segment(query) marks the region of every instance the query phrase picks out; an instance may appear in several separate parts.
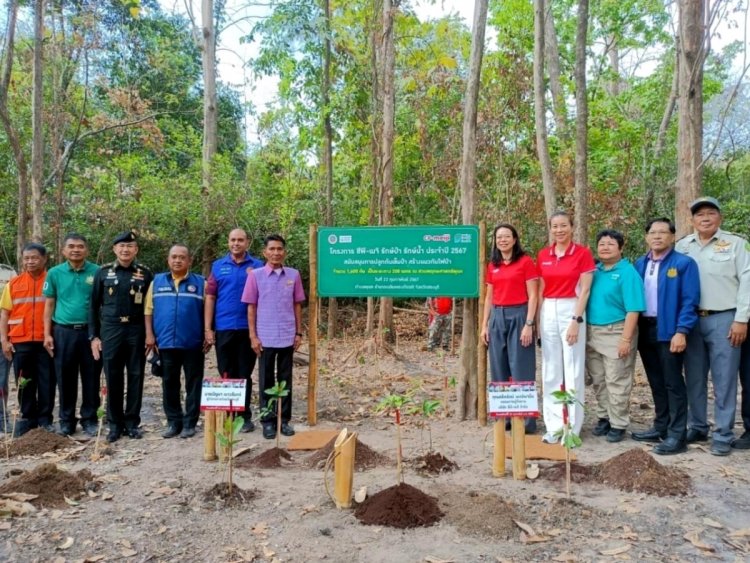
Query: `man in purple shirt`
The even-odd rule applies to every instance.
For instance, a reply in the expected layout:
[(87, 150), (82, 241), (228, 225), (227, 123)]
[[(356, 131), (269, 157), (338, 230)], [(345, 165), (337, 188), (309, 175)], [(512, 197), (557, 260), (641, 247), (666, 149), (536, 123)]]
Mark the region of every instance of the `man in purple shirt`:
[[(280, 235), (268, 235), (264, 241), (264, 256), (267, 261), (263, 268), (251, 270), (248, 274), (241, 301), (248, 304), (247, 313), (250, 339), (252, 347), (259, 359), (259, 370), (260, 404), (261, 410), (265, 409), (269, 399), (265, 392), (279, 382), (285, 382), (289, 393), (282, 401), (282, 418), (281, 433), (286, 436), (294, 435), (294, 429), (289, 423), (292, 412), (292, 372), (294, 351), (300, 346), (302, 338), (301, 325), (301, 304), (306, 299), (298, 270), (283, 265), (286, 254), (285, 241)], [(262, 417), (263, 435), (266, 439), (275, 439), (277, 423), (275, 410)]]

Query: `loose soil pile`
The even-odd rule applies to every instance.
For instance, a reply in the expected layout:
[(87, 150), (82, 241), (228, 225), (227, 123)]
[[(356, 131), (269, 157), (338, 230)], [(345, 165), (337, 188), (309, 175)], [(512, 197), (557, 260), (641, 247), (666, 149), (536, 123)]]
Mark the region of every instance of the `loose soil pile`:
[(456, 463), (437, 452), (431, 452), (414, 458), (411, 462), (414, 468), (418, 473), (430, 475), (438, 475), (441, 473), (446, 473), (451, 472), (459, 468)]
[(379, 492), (364, 501), (355, 511), (355, 517), (365, 525), (379, 525), (405, 529), (410, 528), (429, 526), (439, 521), (444, 515), (440, 509), (436, 499), (405, 483), (402, 483)]
[(223, 507), (239, 506), (247, 503), (251, 500), (255, 498), (257, 494), (255, 490), (244, 490), (233, 484), (230, 491), (228, 483), (218, 483), (203, 493), (203, 500), (207, 502), (211, 502)]
[(248, 469), (253, 468), (268, 469), (285, 467), (291, 464), (292, 457), (289, 453), (282, 449), (274, 447), (252, 458), (235, 463), (234, 467), (240, 469)]
[(689, 476), (681, 470), (661, 465), (651, 455), (640, 449), (634, 448), (600, 464), (596, 472), (596, 478), (597, 482), (626, 491), (640, 492), (660, 496), (680, 496), (687, 495), (691, 489), (691, 481)]
[[(604, 462), (588, 466), (576, 463), (571, 463), (571, 480), (576, 483), (597, 483), (629, 492), (638, 492), (660, 496), (685, 496), (691, 491), (691, 478), (682, 470), (662, 465), (646, 452), (638, 448), (634, 448)], [(565, 463), (559, 463), (543, 470), (543, 476), (549, 480), (560, 481), (566, 480)]]
[(40, 428), (35, 428), (22, 436), (12, 441), (9, 450), (10, 457), (37, 455), (56, 451), (74, 446), (78, 444), (70, 439), (53, 433)]
[[(355, 445), (355, 470), (362, 471), (380, 466), (390, 465), (391, 461), (388, 457), (376, 451), (357, 439)], [(315, 469), (323, 469), (329, 456), (334, 450), (334, 444), (337, 438), (333, 438), (324, 447), (310, 455), (307, 459), (308, 466)]]
[(59, 469), (55, 464), (45, 463), (0, 486), (0, 494), (16, 492), (38, 495), (38, 497), (30, 501), (35, 506), (39, 508), (45, 507), (58, 508), (66, 506), (65, 497), (74, 500), (79, 499), (88, 488), (92, 488), (94, 476), (85, 469), (74, 474)]
[(481, 493), (474, 491), (460, 491), (447, 489), (439, 489), (438, 495), (440, 506), (445, 512), (445, 521), (455, 526), (460, 532), (477, 537), (496, 540), (507, 540), (517, 538), (519, 534), (519, 529), (513, 519), (518, 519), (515, 508), (497, 495), (489, 493)]

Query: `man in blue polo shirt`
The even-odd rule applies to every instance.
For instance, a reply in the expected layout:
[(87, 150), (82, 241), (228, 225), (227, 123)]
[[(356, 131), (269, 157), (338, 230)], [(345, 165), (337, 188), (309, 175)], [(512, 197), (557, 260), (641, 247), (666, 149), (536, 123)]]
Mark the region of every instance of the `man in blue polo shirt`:
[(251, 409), (252, 372), (256, 362), (256, 355), (250, 344), (248, 328), (247, 305), (241, 301), (242, 294), (248, 274), (252, 269), (264, 267), (264, 263), (248, 253), (250, 241), (244, 229), (236, 228), (229, 233), (228, 242), (229, 253), (214, 262), (207, 282), (204, 313), (205, 321), (205, 338), (207, 345), (215, 345), (219, 375), (235, 379), (243, 379), (247, 380), (243, 432), (251, 432), (254, 428)]
[(587, 307), (587, 321), (586, 371), (592, 380), (597, 401), (596, 410), (599, 421), (594, 431), (595, 435), (606, 435), (607, 442), (619, 442), (624, 438), (626, 429), (629, 424), (629, 403), (632, 387), (637, 346), (637, 326), (639, 313), (646, 309), (643, 281), (628, 260), (621, 257), (625, 238), (616, 230), (604, 230), (597, 234), (597, 253), (600, 261), (594, 273), (591, 291)]

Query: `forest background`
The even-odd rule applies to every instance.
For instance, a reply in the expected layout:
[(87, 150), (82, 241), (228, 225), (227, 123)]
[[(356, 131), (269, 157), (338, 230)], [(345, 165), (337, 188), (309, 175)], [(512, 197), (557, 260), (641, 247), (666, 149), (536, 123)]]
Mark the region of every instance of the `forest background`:
[[(35, 237), (45, 243), (59, 262), (61, 236), (72, 229), (89, 237), (94, 261), (109, 260), (112, 235), (133, 227), (141, 238), (141, 260), (160, 271), (169, 244), (184, 240), (203, 264), (224, 252), (226, 232), (235, 224), (244, 227), (254, 239), (255, 254), (265, 233), (281, 232), (288, 238), (290, 262), (307, 274), (309, 224), (363, 225), (383, 223), (382, 135), (379, 123), (383, 109), (382, 3), (377, 0), (273, 0), (257, 3), (269, 16), (253, 20), (244, 41), (255, 42), (259, 52), (237, 71), (251, 77), (276, 76), (278, 91), (270, 108), (247, 102), (242, 89), (217, 83), (217, 143), (207, 187), (202, 166), (204, 130), (202, 36), (199, 10), (171, 9), (154, 0), (10, 0), (0, 23), (4, 29), (0, 96), (0, 260), (15, 265), (18, 243)], [(626, 232), (630, 257), (642, 251), (644, 219), (658, 215), (674, 216), (679, 154), (677, 113), (678, 3), (655, 0), (599, 0), (588, 7), (585, 42), (587, 122), (586, 240), (589, 244), (598, 229), (609, 226)], [(573, 210), (581, 200), (576, 188), (576, 39), (582, 0), (491, 0), (477, 102), (475, 220), (515, 223), (527, 248), (534, 251), (546, 242), (546, 213), (534, 102), (535, 5), (545, 8), (543, 112), (558, 208)], [(409, 1), (392, 2), (395, 92), (391, 196), (393, 224), (460, 224), (462, 135), (472, 37), (471, 26), (455, 15), (421, 22)], [(724, 205), (726, 229), (748, 236), (750, 211), (750, 98), (747, 86), (747, 1), (712, 1), (706, 6), (702, 159), (698, 173), (704, 194), (717, 196)], [(217, 39), (237, 22), (223, 0), (214, 0), (212, 8)], [(35, 67), (41, 75), (40, 110), (34, 110)], [(251, 140), (245, 128), (249, 114), (258, 128)]]

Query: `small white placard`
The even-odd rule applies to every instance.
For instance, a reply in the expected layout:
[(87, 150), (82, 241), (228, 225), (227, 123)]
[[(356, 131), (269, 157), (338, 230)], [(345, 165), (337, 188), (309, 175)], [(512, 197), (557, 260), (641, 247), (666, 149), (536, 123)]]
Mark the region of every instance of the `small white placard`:
[(539, 417), (538, 397), (535, 382), (493, 382), (488, 385), (488, 414), (489, 418), (512, 417), (516, 416), (525, 417)]
[(245, 411), (246, 380), (242, 379), (233, 379), (209, 378), (202, 381), (201, 405), (200, 410)]

